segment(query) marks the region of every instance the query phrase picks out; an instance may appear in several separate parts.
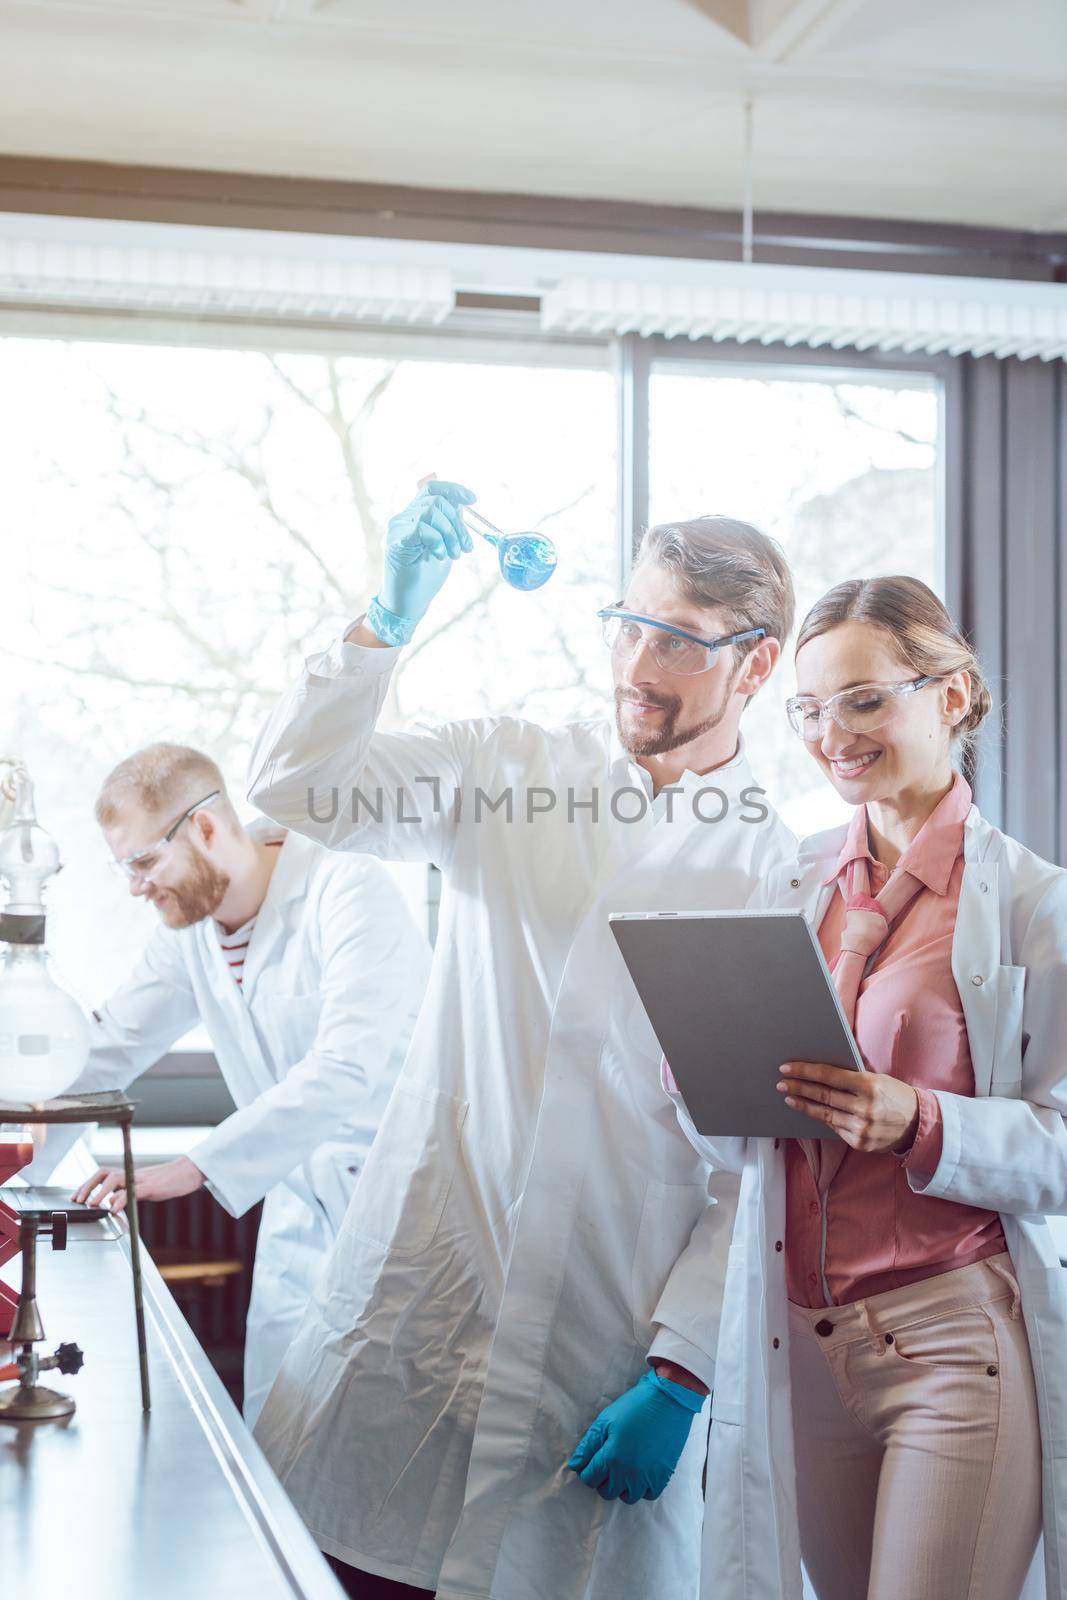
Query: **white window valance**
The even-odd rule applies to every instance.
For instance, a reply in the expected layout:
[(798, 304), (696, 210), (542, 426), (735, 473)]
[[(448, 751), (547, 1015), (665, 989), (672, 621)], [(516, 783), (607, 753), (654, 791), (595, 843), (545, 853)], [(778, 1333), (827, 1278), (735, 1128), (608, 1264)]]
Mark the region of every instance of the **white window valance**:
[(1052, 359), (1067, 357), (1067, 285), (753, 264), (702, 263), (687, 277), (658, 280), (621, 273), (566, 277), (542, 295), (542, 325), (548, 331), (653, 335), (891, 352)]
[(66, 307), (342, 324), (437, 326), (453, 313), (459, 292), (539, 300), (543, 332), (583, 337), (629, 334), (932, 355), (1013, 357), (1048, 361), (1067, 358), (1067, 284), (834, 268), (752, 264), (434, 241), (260, 232), (256, 230), (3, 214), (0, 218), (0, 305)]
[(300, 320), (431, 325), (444, 321), (456, 304), (452, 276), (446, 268), (427, 264), (362, 263), (331, 258), (256, 252), (253, 234), (249, 248), (237, 251), (70, 241), (34, 236), (0, 238), (0, 303), (59, 306)]

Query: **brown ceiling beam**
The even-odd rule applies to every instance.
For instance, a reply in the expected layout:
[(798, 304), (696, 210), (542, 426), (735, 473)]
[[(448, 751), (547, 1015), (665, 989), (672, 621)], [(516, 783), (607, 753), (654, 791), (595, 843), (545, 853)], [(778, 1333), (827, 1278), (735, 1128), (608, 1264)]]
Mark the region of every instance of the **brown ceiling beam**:
[[(742, 223), (738, 212), (604, 200), (438, 189), (238, 173), (53, 160), (0, 154), (0, 212), (88, 217), (261, 230), (400, 238), (712, 259), (738, 259)], [(768, 262), (1063, 280), (1067, 260), (1067, 235), (865, 218), (758, 211), (755, 230), (756, 259)]]
[(752, 40), (750, 21), (750, 0), (685, 0), (686, 4), (703, 15), (733, 37), (746, 45), (751, 46)]

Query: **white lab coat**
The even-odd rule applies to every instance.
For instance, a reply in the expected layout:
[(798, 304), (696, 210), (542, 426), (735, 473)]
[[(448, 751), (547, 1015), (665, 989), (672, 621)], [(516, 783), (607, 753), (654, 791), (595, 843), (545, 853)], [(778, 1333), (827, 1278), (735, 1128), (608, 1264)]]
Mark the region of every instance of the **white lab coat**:
[[(1044, 1588), (1038, 1559), (1024, 1593), (1058, 1599), (1067, 1594), (1067, 1274), (1061, 1265), (1044, 1216), (1067, 1213), (1067, 876), (988, 824), (972, 806), (964, 830), (965, 865), (952, 953), (952, 969), (962, 1002), (976, 1081), (975, 1098), (937, 1091), (944, 1123), (943, 1156), (929, 1181), (908, 1173), (913, 1190), (999, 1212), (1020, 1287), (1035, 1376), (1043, 1451)], [(723, 1169), (741, 1174), (741, 1193), (725, 1284), (710, 1441), (702, 1584), (704, 1600), (798, 1600), (802, 1593), (795, 1490), (784, 1253), (774, 1247), (783, 1237), (785, 1214), (784, 1152), (772, 1138), (705, 1138), (698, 1134), (676, 1094), (679, 1117), (695, 1147)], [(840, 828), (806, 840), (796, 861), (776, 870), (753, 898), (753, 906), (800, 907), (818, 928), (836, 885), (821, 886), (840, 853), (846, 829)], [(709, 1295), (717, 1300), (720, 1286), (709, 1279)]]
[[(263, 733), (253, 756), (252, 797), (265, 812), (336, 847), (436, 862), (445, 874), (439, 932), (426, 1003), (401, 1077), (344, 1225), (320, 1297), (298, 1333), (256, 1429), (260, 1444), (324, 1550), (358, 1567), (459, 1600), (696, 1600), (706, 1420), (696, 1422), (676, 1477), (660, 1501), (608, 1505), (564, 1469), (568, 1455), (602, 1407), (638, 1380), (651, 1349), (712, 1380), (717, 1307), (705, 1287), (721, 1277), (738, 1184), (729, 1176), (715, 1180), (686, 1142), (658, 1086), (659, 1050), (608, 927), (609, 911), (744, 904), (755, 881), (796, 846), (780, 821), (742, 822), (742, 793), (755, 783), (743, 752), (705, 779), (686, 774), (673, 816), (627, 824), (614, 818), (647, 805), (644, 772), (628, 760), (607, 721), (545, 729), (514, 718), (453, 723), (423, 735), (372, 734), (398, 651), (337, 644), (310, 663)], [(712, 784), (729, 795), (729, 820), (703, 824), (692, 814), (692, 793)], [(516, 809), (475, 814), (479, 786), (493, 802), (511, 785)], [(382, 817), (360, 802), (358, 827), (350, 819), (354, 784)], [(526, 821), (528, 794), (535, 810), (554, 792), (556, 808)], [(339, 815), (330, 821), (330, 786), (341, 789)], [(593, 788), (600, 792), (597, 820), (587, 808)]]
[[(157, 927), (130, 979), (92, 1016), (90, 1061), (72, 1092), (126, 1087), (199, 1021), (203, 1023), (237, 1109), (187, 1154), (204, 1173), (215, 1198), (235, 1217), (264, 1199), (247, 1324), (245, 1360), (245, 1417), (254, 1423), (336, 1235), (408, 1046), (429, 970), (430, 949), (386, 870), (375, 860), (334, 855), (292, 832), (283, 842), (246, 954), (242, 990), (234, 980), (210, 918), (184, 930)], [(50, 1140), (26, 1176), (38, 1182), (63, 1152), (59, 1140)], [(260, 823), (249, 830), (260, 839), (284, 837), (277, 827)]]

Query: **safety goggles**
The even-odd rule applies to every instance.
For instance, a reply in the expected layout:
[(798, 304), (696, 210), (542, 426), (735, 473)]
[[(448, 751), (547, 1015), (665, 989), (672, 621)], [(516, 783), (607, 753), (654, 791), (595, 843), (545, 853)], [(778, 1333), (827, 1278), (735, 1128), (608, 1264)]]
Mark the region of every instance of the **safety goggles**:
[(170, 844), (185, 821), (220, 794), (221, 790), (215, 790), (192, 805), (174, 822), (160, 840), (130, 856), (120, 859), (111, 859), (109, 864), (116, 871), (131, 881), (147, 879), (158, 865), (160, 858)]
[(652, 618), (611, 606), (596, 613), (601, 620), (604, 640), (613, 655), (622, 660), (631, 659), (644, 639), (656, 664), (665, 672), (680, 675), (695, 675), (711, 669), (720, 649), (746, 640), (764, 638), (766, 630), (760, 627), (709, 640)]
[(841, 691), (824, 701), (809, 695), (792, 696), (786, 703), (786, 712), (793, 731), (807, 742), (820, 740), (826, 720), (831, 719), (844, 731), (859, 735), (871, 733), (886, 725), (898, 712), (900, 699), (942, 679), (932, 676), (925, 676), (913, 680), (894, 683), (869, 683)]

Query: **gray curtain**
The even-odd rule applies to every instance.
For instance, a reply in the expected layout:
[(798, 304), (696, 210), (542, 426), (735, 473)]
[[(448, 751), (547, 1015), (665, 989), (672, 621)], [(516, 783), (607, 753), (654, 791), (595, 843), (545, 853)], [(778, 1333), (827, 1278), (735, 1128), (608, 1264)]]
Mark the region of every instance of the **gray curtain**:
[(996, 710), (980, 740), (974, 774), (976, 798), (985, 815), (1047, 859), (1067, 864), (1067, 645), (1064, 542), (1067, 531), (1067, 422), (1064, 405), (1067, 371), (1064, 362), (967, 357), (954, 362), (946, 396), (947, 456), (947, 584), (950, 604), (971, 635), (988, 674)]

